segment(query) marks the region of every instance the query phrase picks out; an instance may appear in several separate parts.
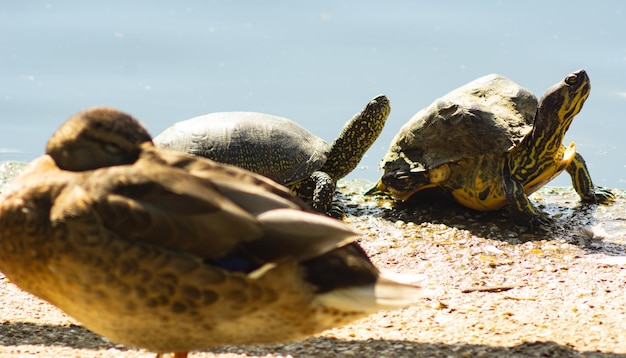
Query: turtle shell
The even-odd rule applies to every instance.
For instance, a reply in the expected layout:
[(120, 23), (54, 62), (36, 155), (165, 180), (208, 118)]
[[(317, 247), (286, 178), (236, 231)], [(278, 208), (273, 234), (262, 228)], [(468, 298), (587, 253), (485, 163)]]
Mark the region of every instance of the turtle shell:
[(448, 93), (417, 113), (401, 129), (392, 141), (390, 148), (381, 165), (386, 172), (401, 170), (420, 169), (427, 170), (443, 164), (467, 157), (491, 152), (496, 153), (503, 152), (520, 142), (532, 127), (537, 108), (537, 99), (533, 93), (505, 77), (494, 73), (477, 79)]
[(329, 147), (327, 143), (298, 124), (286, 118), (255, 112), (220, 112), (200, 116), (176, 123), (157, 136), (154, 140), (156, 146), (207, 158), (220, 162), (238, 166), (265, 176), (281, 184), (288, 185), (303, 180), (322, 167), (326, 160)]

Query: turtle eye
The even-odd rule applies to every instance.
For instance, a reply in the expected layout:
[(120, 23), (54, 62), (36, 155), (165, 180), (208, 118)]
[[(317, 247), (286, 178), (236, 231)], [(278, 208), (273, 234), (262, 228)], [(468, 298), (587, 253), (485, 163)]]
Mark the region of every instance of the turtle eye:
[(573, 74), (569, 75), (565, 78), (565, 83), (569, 85), (573, 85), (576, 84), (578, 77), (577, 75)]

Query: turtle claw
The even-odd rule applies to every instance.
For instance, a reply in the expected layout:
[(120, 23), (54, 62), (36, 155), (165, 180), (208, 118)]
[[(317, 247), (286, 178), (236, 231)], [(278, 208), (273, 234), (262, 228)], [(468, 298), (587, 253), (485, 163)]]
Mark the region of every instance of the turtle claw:
[(549, 231), (549, 227), (550, 229), (555, 223), (554, 219), (551, 218), (548, 214), (544, 213), (540, 213), (534, 217), (530, 220), (530, 227), (532, 230)]
[(345, 212), (342, 207), (338, 205), (333, 203), (330, 208), (326, 211), (326, 215), (330, 217), (335, 219), (342, 220), (344, 219), (346, 215)]
[(536, 214), (527, 214), (527, 215), (519, 213), (513, 216), (514, 222), (518, 225), (526, 227), (533, 231), (549, 231), (549, 228), (553, 227), (555, 222), (548, 214), (543, 212), (540, 212)]
[(608, 188), (596, 186), (592, 191), (591, 195), (591, 199), (586, 201), (594, 202), (595, 203), (604, 204), (612, 201), (615, 200), (615, 196)]

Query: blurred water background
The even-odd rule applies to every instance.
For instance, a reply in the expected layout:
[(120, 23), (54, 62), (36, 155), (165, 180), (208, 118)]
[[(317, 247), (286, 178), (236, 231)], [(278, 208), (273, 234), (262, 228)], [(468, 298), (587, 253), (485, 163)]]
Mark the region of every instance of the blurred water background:
[[(566, 142), (574, 141), (586, 160), (597, 185), (626, 189), (626, 3), (619, 1), (538, 0), (428, 1), (194, 1), (42, 1), (0, 0), (0, 161), (13, 160), (28, 161), (41, 154), (47, 139), (68, 116), (89, 106), (111, 105), (138, 117), (154, 136), (176, 121), (211, 112), (238, 110), (263, 112), (291, 118), (329, 142), (334, 139), (348, 119), (378, 93), (384, 93), (391, 99), (392, 111), (384, 132), (349, 178), (376, 180), (380, 174), (377, 167), (395, 133), (413, 114), (447, 92), (484, 74), (501, 73), (540, 95), (571, 71), (585, 67), (591, 78), (592, 94), (567, 134)], [(569, 177), (563, 174), (550, 185), (570, 185)]]

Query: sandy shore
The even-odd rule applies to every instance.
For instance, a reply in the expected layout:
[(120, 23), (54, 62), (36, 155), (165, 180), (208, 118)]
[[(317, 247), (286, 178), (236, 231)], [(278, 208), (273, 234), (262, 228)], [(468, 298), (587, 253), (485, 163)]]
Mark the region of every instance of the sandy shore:
[[(421, 205), (416, 208), (392, 205), (389, 201), (367, 201), (358, 194), (365, 185), (360, 182), (348, 182), (342, 185), (342, 202), (348, 215), (346, 220), (362, 232), (361, 243), (381, 269), (424, 275), (424, 286), (438, 290), (438, 295), (415, 306), (397, 311), (380, 313), (342, 328), (330, 330), (314, 338), (293, 343), (258, 347), (224, 347), (208, 352), (194, 352), (191, 357), (497, 357), (626, 357), (626, 209), (626, 193), (619, 191), (616, 203), (610, 206), (580, 206), (576, 194), (568, 189), (545, 188), (533, 196), (534, 200), (555, 218), (555, 225), (549, 233), (538, 235), (512, 225), (506, 213), (478, 214), (455, 205), (443, 204)], [(154, 357), (153, 353), (117, 345), (90, 332), (52, 306), (18, 289), (1, 275), (0, 288), (2, 323), (0, 327), (0, 357), (54, 356), (59, 357)]]

